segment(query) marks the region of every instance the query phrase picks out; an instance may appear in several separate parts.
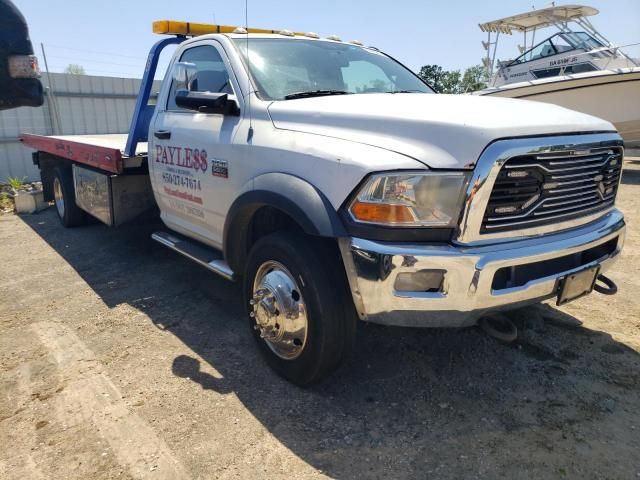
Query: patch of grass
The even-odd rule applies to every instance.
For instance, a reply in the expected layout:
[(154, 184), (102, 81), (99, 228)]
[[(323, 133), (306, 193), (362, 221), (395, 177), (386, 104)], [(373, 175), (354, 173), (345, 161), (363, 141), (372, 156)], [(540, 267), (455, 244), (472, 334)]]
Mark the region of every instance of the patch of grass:
[(24, 179), (20, 179), (16, 177), (11, 177), (7, 179), (9, 186), (16, 190), (17, 190), (24, 186)]

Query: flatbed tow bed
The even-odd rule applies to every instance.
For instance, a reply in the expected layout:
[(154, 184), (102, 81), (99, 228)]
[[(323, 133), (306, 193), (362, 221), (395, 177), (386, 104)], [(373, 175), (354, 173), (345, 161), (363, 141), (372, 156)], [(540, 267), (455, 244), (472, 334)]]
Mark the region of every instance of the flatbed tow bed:
[(147, 156), (147, 142), (138, 143), (135, 156), (129, 156), (124, 153), (126, 145), (128, 134), (79, 135), (59, 136), (46, 136), (23, 133), (19, 138), (23, 144), (38, 151), (65, 158), (69, 160), (115, 174), (122, 174), (127, 169), (140, 167), (143, 163)]
[[(68, 188), (67, 196), (73, 189), (74, 201), (78, 207), (110, 226), (116, 226), (131, 220), (145, 211), (153, 208), (154, 202), (147, 166), (147, 142), (136, 142), (134, 155), (125, 154), (129, 134), (46, 136), (23, 133), (19, 138), (24, 145), (37, 150), (33, 155), (34, 162), (41, 170), (45, 199), (55, 201), (61, 215), (65, 215), (65, 208), (60, 206), (59, 198), (63, 188)], [(67, 210), (67, 227), (82, 224), (84, 215), (78, 213), (70, 217)], [(65, 171), (70, 183), (65, 186), (54, 178), (57, 170)], [(67, 205), (66, 210), (72, 207)]]

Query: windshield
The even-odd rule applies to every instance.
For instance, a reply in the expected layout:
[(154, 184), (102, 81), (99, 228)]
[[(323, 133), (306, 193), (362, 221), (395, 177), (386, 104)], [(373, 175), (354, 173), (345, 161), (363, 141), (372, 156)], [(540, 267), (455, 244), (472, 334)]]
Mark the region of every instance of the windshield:
[(549, 38), (527, 51), (511, 63), (511, 65), (528, 62), (546, 57), (560, 54), (578, 49), (582, 49), (588, 51), (604, 46), (585, 32), (568, 32), (566, 33), (558, 33)]
[[(257, 38), (248, 40), (248, 48), (251, 74), (261, 97), (270, 100), (282, 100), (288, 98), (297, 98), (303, 92), (335, 93), (409, 92), (434, 93), (431, 89), (413, 73), (397, 62), (377, 51), (350, 44), (314, 40)], [(247, 52), (247, 39), (235, 38), (235, 43), (246, 62)]]
[(588, 51), (604, 47), (604, 45), (586, 33), (584, 32), (570, 32), (563, 35), (568, 42), (572, 44), (574, 48), (579, 49), (583, 49)]

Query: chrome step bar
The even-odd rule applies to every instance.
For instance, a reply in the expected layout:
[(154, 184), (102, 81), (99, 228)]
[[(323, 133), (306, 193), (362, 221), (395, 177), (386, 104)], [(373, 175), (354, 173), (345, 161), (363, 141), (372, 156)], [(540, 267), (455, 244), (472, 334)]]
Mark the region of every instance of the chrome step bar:
[(234, 281), (236, 278), (234, 273), (226, 262), (222, 258), (222, 253), (213, 248), (174, 233), (162, 232), (154, 232), (151, 237), (152, 239), (184, 256), (228, 280)]

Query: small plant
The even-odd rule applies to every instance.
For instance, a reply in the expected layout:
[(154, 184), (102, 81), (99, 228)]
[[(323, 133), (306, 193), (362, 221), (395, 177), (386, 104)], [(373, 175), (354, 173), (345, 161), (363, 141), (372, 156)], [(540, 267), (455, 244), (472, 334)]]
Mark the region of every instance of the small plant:
[(16, 177), (11, 177), (7, 179), (9, 186), (15, 190), (18, 190), (24, 186), (24, 178), (20, 179)]

